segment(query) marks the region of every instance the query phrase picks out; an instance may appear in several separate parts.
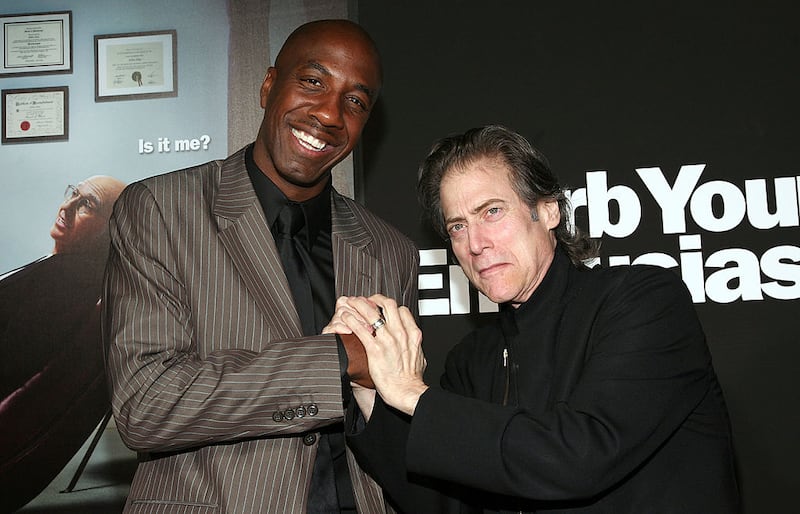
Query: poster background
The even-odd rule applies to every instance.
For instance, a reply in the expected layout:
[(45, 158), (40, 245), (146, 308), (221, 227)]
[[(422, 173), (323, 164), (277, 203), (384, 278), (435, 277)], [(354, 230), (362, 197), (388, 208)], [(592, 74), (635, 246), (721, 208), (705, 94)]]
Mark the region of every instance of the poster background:
[[(69, 141), (0, 145), (0, 229), (0, 274), (30, 263), (54, 250), (50, 232), (67, 186), (97, 174), (109, 175), (128, 183), (148, 176), (227, 156), (228, 47), (229, 27), (226, 0), (183, 1), (166, 4), (150, 0), (132, 3), (115, 0), (54, 1), (50, 0), (8, 1), (0, 5), (0, 14), (37, 13), (72, 10), (73, 71), (69, 73), (0, 77), (0, 90), (61, 86), (69, 87)], [(113, 425), (99, 432), (113, 444), (100, 443), (100, 448), (115, 448), (114, 452), (95, 451), (81, 482), (71, 494), (61, 494), (73, 477), (79, 456), (47, 487), (47, 483), (85, 439), (107, 408), (98, 318), (90, 317), (79, 337), (72, 326), (82, 326), (76, 307), (81, 290), (75, 290), (75, 271), (53, 278), (53, 273), (43, 274), (41, 266), (31, 266), (11, 279), (24, 275), (42, 286), (33, 298), (12, 289), (8, 278), (1, 283), (3, 306), (0, 310), (0, 348), (5, 362), (44, 363), (31, 378), (2, 400), (3, 449), (0, 512), (19, 505), (44, 489), (24, 510), (28, 512), (120, 512), (135, 465), (135, 454), (123, 446)], [(169, 29), (177, 31), (178, 97), (95, 102), (94, 35)], [(195, 151), (177, 151), (174, 141), (200, 139), (209, 143)], [(142, 153), (140, 141), (154, 144), (153, 153)], [(158, 143), (170, 139), (170, 150), (158, 151)]]
[[(656, 250), (678, 257), (678, 236), (662, 234), (660, 211), (635, 172), (637, 168), (659, 166), (671, 185), (682, 165), (706, 163), (700, 183), (722, 179), (743, 190), (746, 179), (800, 176), (797, 147), (800, 80), (800, 36), (795, 25), (799, 9), (791, 2), (650, 2), (635, 5), (585, 1), (571, 3), (465, 0), (445, 2), (359, 2), (359, 20), (375, 37), (384, 57), (385, 81), (379, 105), (364, 134), (365, 203), (411, 235), (424, 250), (447, 247), (416, 215), (414, 188), (416, 168), (435, 139), (479, 125), (501, 122), (521, 132), (544, 151), (568, 188), (585, 187), (587, 171), (607, 170), (609, 187), (623, 183), (634, 190), (642, 202), (642, 222), (633, 235), (620, 239), (604, 236), (602, 255), (638, 255)], [(697, 304), (731, 413), (746, 512), (789, 512), (799, 485), (800, 433), (797, 318), (800, 301), (766, 299), (759, 301)], [(775, 245), (800, 245), (798, 225), (756, 231), (745, 221), (733, 230), (714, 234), (701, 229), (687, 216), (687, 234), (700, 234), (704, 257), (725, 248), (744, 248), (758, 256)], [(422, 317), (429, 376), (434, 380), (441, 370), (445, 353), (470, 327), (491, 320), (492, 314), (479, 315), (473, 298), (472, 314)], [(447, 265), (422, 269), (445, 275), (443, 290), (421, 294), (448, 298)], [(586, 209), (578, 211), (580, 225), (587, 226)]]
[[(108, 174), (126, 182), (227, 156), (227, 132), (228, 26), (226, 1), (220, 0), (201, 0), (190, 2), (173, 2), (106, 0), (59, 1), (54, 0), (5, 0), (0, 8), (2, 14), (33, 13), (72, 10), (73, 73), (0, 78), (0, 89), (69, 86), (69, 141), (0, 145), (0, 240), (5, 242), (0, 257), (0, 274), (33, 260), (53, 249), (49, 232), (67, 184), (74, 184), (91, 175)], [(94, 102), (94, 35), (176, 29), (178, 48), (178, 96), (173, 98)], [(159, 138), (180, 139), (198, 139), (209, 135), (208, 150), (178, 151), (139, 154), (139, 139), (157, 144)]]

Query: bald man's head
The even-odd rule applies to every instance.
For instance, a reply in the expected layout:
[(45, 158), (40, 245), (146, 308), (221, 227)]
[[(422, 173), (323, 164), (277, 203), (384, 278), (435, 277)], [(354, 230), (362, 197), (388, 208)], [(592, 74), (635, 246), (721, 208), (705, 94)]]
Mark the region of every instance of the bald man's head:
[(108, 222), (113, 208), (114, 203), (125, 186), (123, 182), (113, 177), (101, 175), (97, 175), (88, 178), (75, 185), (68, 186), (65, 195), (65, 199), (59, 207), (56, 219), (50, 230), (50, 234), (54, 241), (53, 253), (75, 253), (93, 250), (97, 245), (107, 241)]

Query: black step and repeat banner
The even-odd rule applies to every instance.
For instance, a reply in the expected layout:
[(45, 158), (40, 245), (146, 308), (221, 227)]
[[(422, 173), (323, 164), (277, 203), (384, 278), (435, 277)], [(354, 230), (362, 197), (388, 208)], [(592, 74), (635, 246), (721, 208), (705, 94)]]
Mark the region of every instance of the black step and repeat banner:
[(420, 310), (431, 379), (438, 377), (446, 352), (469, 328), (491, 320), (496, 307), (470, 289), (446, 247), (419, 217), (414, 190), (416, 169), (434, 139), (478, 125), (498, 122), (520, 131), (545, 153), (571, 193), (578, 224), (603, 240), (601, 262), (608, 266), (651, 263), (672, 269), (684, 279), (702, 320), (731, 412), (746, 513), (787, 512), (792, 493), (800, 486), (800, 433), (797, 318), (800, 313), (800, 238), (798, 215), (800, 191), (800, 155), (796, 141), (800, 116), (800, 36), (796, 24), (800, 10), (791, 3), (649, 3), (623, 7), (601, 2), (568, 3), (515, 1), (359, 2), (359, 20), (374, 36), (384, 56), (385, 84), (377, 110), (367, 127), (362, 153), (364, 202), (414, 238), (422, 250)]

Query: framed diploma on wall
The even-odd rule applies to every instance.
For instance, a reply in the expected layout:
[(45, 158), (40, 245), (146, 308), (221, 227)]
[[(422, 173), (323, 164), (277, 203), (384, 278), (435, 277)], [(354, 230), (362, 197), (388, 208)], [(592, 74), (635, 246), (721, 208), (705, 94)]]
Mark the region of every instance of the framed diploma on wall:
[(68, 86), (56, 87), (2, 90), (2, 144), (53, 141), (68, 141), (68, 118), (69, 93)]
[(177, 36), (175, 30), (102, 35), (94, 36), (95, 48), (95, 102), (107, 101), (170, 97), (177, 96)]
[(31, 75), (51, 73), (72, 73), (72, 26), (71, 11), (55, 12), (30, 14), (0, 15), (0, 54), (2, 58), (2, 67), (0, 67), (0, 77), (12, 75)]

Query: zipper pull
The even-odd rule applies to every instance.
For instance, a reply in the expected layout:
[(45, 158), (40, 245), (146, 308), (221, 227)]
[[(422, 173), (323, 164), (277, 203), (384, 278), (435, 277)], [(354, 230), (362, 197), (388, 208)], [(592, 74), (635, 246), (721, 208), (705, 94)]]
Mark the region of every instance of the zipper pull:
[(510, 371), (508, 367), (508, 349), (504, 347), (503, 354), (503, 365), (505, 377), (504, 392), (502, 402), (504, 406), (508, 404), (510, 384)]

